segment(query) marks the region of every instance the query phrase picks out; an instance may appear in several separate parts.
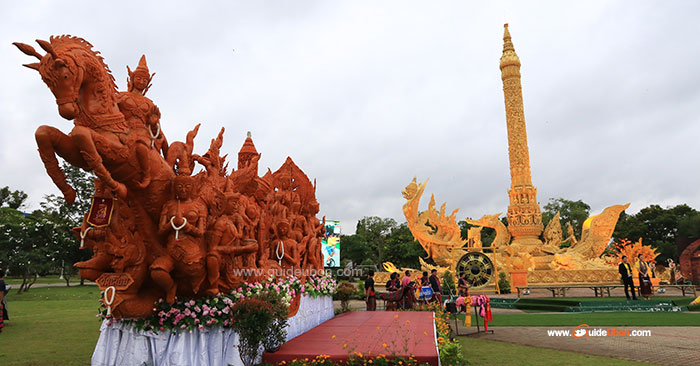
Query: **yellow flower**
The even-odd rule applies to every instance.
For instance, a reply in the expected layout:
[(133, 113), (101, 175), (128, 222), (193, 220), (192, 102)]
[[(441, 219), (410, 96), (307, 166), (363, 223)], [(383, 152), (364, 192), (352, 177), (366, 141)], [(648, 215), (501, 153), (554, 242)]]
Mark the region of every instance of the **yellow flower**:
[(386, 345), (388, 344), (384, 343), (383, 342), (382, 347), (386, 348), (388, 346)]
[(427, 331), (424, 331), (424, 335), (428, 335)]
[(344, 344), (343, 347), (344, 349), (347, 348), (347, 344)]
[(336, 337), (336, 335), (332, 335), (332, 337), (330, 338), (335, 339)]
[(406, 323), (409, 324), (410, 324), (410, 320), (406, 320)]
[(376, 329), (379, 330), (381, 328), (378, 326), (376, 326)]
[(397, 318), (400, 316), (397, 314), (393, 316), (395, 317), (393, 318)]

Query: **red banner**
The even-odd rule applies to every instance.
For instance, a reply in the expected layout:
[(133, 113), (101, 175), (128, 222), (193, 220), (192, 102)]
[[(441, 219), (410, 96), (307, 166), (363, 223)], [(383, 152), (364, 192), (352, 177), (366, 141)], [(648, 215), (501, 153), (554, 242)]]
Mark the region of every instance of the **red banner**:
[(93, 197), (89, 214), (88, 213), (87, 223), (95, 227), (103, 227), (109, 225), (111, 218), (113, 210), (114, 202), (112, 198)]

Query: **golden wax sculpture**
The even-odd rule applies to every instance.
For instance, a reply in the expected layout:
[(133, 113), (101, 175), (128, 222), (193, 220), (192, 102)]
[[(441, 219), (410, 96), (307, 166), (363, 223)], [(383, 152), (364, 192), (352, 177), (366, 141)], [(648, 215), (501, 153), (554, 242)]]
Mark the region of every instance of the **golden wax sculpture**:
[[(542, 214), (537, 199), (537, 190), (532, 184), (520, 75), (520, 58), (516, 55), (507, 23), (505, 27), (503, 53), (500, 59), (507, 123), (511, 185), (508, 191), (510, 202), (507, 213), (507, 228), (499, 218), (500, 214), (485, 215), (478, 220), (464, 219), (468, 223), (477, 227), (469, 229), (467, 240), (462, 239), (460, 228), (456, 221), (457, 210), (447, 217), (444, 204), (436, 211), (434, 195), (430, 201), (428, 210), (419, 213), (418, 205), (427, 183), (417, 184), (416, 178), (402, 191), (405, 202), (403, 209), (410, 231), (438, 266), (432, 266), (420, 259), (423, 270), (435, 268), (441, 271), (471, 271), (479, 276), (489, 276), (487, 282), (494, 282), (496, 269), (509, 273), (527, 271), (529, 283), (596, 283), (617, 281), (616, 264), (600, 258), (609, 242), (620, 215), (630, 204), (607, 207), (601, 214), (590, 217), (583, 223), (581, 239), (576, 238), (568, 222), (568, 237), (562, 241), (562, 230), (559, 212), (548, 224), (543, 234)], [(481, 245), (481, 230), (484, 226), (495, 230), (496, 236), (485, 255), (489, 259), (474, 257), (480, 252), (484, 255)], [(561, 248), (562, 242), (570, 242), (570, 248)], [(489, 264), (490, 270), (483, 266)]]
[(461, 231), (456, 220), (457, 209), (450, 216), (445, 215), (446, 204), (442, 205), (439, 212), (435, 209), (435, 199), (432, 195), (427, 211), (419, 212), (418, 206), (428, 180), (418, 185), (415, 176), (411, 183), (402, 191), (403, 197), (407, 200), (403, 207), (404, 214), (407, 219), (408, 226), (416, 241), (418, 241), (428, 254), (438, 265), (443, 267), (454, 268), (457, 260), (465, 253), (461, 248), (467, 243), (461, 237)]
[(508, 137), (511, 186), (508, 192), (510, 200), (507, 214), (508, 228), (513, 238), (513, 246), (539, 247), (542, 243), (539, 237), (543, 229), (541, 210), (537, 201), (537, 190), (532, 184), (522, 93), (520, 67), (520, 60), (515, 51), (508, 28), (505, 24), (503, 53), (500, 60), (505, 103)]

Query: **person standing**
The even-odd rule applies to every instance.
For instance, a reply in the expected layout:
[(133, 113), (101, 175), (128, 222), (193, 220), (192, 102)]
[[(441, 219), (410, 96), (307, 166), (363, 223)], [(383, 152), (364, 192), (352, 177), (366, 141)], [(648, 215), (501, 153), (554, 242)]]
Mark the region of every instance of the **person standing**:
[(373, 278), (374, 274), (374, 270), (369, 270), (367, 279), (366, 279), (364, 284), (365, 288), (366, 302), (366, 311), (376, 311), (376, 294), (374, 286), (374, 280)]
[(404, 289), (405, 288), (410, 285), (410, 284), (412, 281), (410, 275), (410, 271), (408, 270), (405, 271), (405, 275), (402, 279), (401, 281), (401, 285)]
[(4, 325), (4, 320), (8, 320), (9, 318), (7, 314), (7, 309), (6, 305), (5, 296), (7, 291), (6, 289), (6, 285), (3, 278), (5, 273), (3, 269), (0, 269), (0, 332), (2, 332)]
[(437, 302), (438, 304), (442, 304), (441, 291), (441, 285), (439, 277), (437, 275), (437, 271), (436, 269), (432, 269), (430, 279), (429, 277), (429, 282), (433, 292), (433, 295), (431, 299), (431, 302)]
[(422, 288), (423, 287), (428, 286), (430, 285), (429, 280), (428, 273), (429, 272), (425, 271), (422, 273), (422, 277), (420, 279)]
[(641, 296), (648, 300), (652, 293), (651, 287), (650, 270), (648, 262), (644, 261), (643, 255), (639, 253), (638, 257), (637, 268), (639, 276), (639, 284), (640, 288), (639, 291)]
[(465, 272), (459, 277), (458, 284), (458, 296), (464, 297), (469, 296), (468, 285), (466, 277), (467, 277), (467, 273)]
[(667, 261), (668, 263), (668, 267), (670, 274), (670, 284), (675, 285), (676, 283), (676, 266), (673, 260), (673, 259), (669, 258)]
[(633, 275), (630, 264), (629, 265), (627, 256), (622, 256), (622, 261), (619, 265), (619, 272), (624, 285), (624, 289), (627, 300), (631, 300), (628, 291), (628, 287), (631, 291), (633, 300), (637, 300), (635, 292), (635, 289), (633, 281)]

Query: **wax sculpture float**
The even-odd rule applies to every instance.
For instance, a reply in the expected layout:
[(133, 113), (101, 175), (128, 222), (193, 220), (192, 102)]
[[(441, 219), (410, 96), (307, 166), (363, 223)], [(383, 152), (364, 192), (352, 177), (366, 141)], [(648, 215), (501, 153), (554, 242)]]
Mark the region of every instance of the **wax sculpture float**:
[[(465, 219), (471, 226), (466, 240), (462, 239), (456, 216), (458, 209), (447, 215), (445, 203), (439, 209), (435, 209), (435, 197), (432, 196), (427, 210), (419, 211), (419, 203), (428, 181), (419, 184), (415, 178), (402, 192), (405, 202), (403, 212), (413, 236), (438, 266), (432, 266), (421, 259), (422, 270), (438, 269), (441, 273), (447, 270), (458, 274), (467, 273), (471, 287), (479, 288), (497, 284), (496, 272), (507, 272), (513, 286), (537, 284), (607, 283), (618, 282), (617, 261), (600, 257), (608, 246), (619, 216), (630, 204), (614, 205), (587, 219), (583, 224), (581, 237), (577, 239), (570, 224), (567, 229), (568, 237), (564, 240), (559, 214), (555, 215), (544, 229), (540, 207), (537, 201), (537, 190), (532, 183), (520, 77), (520, 58), (516, 55), (507, 24), (505, 24), (503, 53), (500, 60), (506, 111), (511, 182), (508, 192), (510, 203), (507, 212), (507, 227), (500, 219), (501, 213), (482, 216), (479, 220)], [(489, 247), (482, 246), (481, 230), (485, 227), (493, 229), (497, 235)], [(564, 248), (560, 245), (568, 241), (571, 246)]]
[[(68, 135), (51, 126), (40, 126), (35, 134), (40, 156), (49, 175), (70, 205), (77, 197), (59, 166), (57, 156), (73, 165), (95, 173), (95, 190), (91, 210), (85, 216), (82, 226), (74, 229), (77, 240), (94, 253), (92, 259), (75, 264), (84, 278), (96, 281), (102, 290), (110, 288), (106, 301), (114, 318), (138, 318), (152, 315), (154, 303), (161, 298), (170, 303), (177, 298), (197, 298), (226, 293), (244, 283), (262, 281), (272, 274), (296, 273), (304, 280), (303, 270), (323, 268), (320, 242), (325, 224), (315, 217), (320, 208), (315, 196), (315, 185), (289, 157), (276, 172), (268, 170), (262, 177), (258, 175), (259, 155), (249, 132), (240, 150), (235, 169), (228, 169), (227, 155), (222, 155), (224, 129), (211, 141), (207, 150), (200, 155), (194, 153), (194, 141), (200, 126), (196, 124), (183, 141), (168, 142), (166, 138), (167, 123), (161, 123), (161, 114), (155, 103), (146, 96), (155, 74), (150, 73), (144, 55), (133, 72), (128, 66), (127, 91), (118, 91), (110, 70), (89, 42), (77, 37), (64, 35), (36, 41), (45, 52), (41, 54), (27, 44), (13, 43), (23, 52), (39, 61), (24, 65), (38, 72), (55, 97), (60, 117), (73, 121), (74, 127)], [(195, 164), (203, 166), (203, 170), (195, 174)]]

